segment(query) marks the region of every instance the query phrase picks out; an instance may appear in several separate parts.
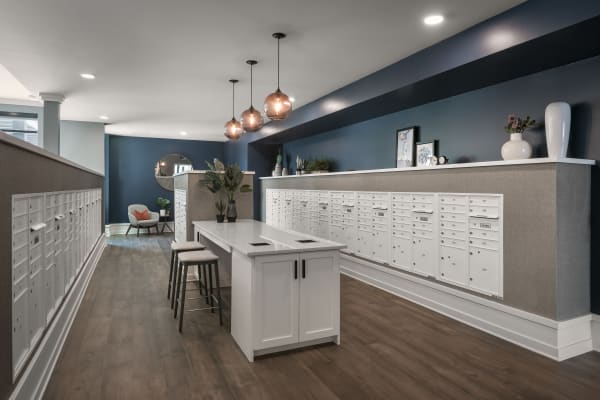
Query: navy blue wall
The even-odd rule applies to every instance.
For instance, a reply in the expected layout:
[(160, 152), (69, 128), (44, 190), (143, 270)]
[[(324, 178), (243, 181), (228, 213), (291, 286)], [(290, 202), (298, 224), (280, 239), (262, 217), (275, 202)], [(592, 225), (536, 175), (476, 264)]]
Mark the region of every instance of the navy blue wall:
[(501, 159), (500, 147), (509, 138), (503, 129), (508, 114), (530, 115), (541, 123), (539, 127), (528, 132), (525, 137), (534, 147), (534, 156), (546, 156), (546, 150), (543, 123), (545, 106), (552, 101), (568, 101), (573, 107), (570, 155), (574, 157), (600, 159), (600, 70), (600, 57), (593, 58), (446, 99), (391, 114), (306, 138), (284, 143), (283, 148), (291, 167), (295, 168), (295, 158), (298, 153), (303, 158), (323, 157), (333, 160), (336, 170), (352, 170), (386, 168), (395, 167), (395, 137), (397, 129), (418, 125), (421, 142), (439, 140), (439, 153), (448, 156), (451, 163), (496, 160)]
[(157, 161), (163, 156), (170, 153), (180, 153), (191, 160), (195, 169), (206, 169), (205, 160), (212, 161), (215, 157), (222, 160), (224, 156), (224, 142), (143, 138), (107, 135), (106, 144), (106, 156), (107, 160), (105, 173), (108, 190), (106, 194), (108, 201), (107, 223), (120, 223), (128, 221), (127, 212), (127, 205), (137, 203), (146, 204), (150, 209), (157, 210), (156, 200), (158, 196), (169, 198), (173, 201), (173, 192), (168, 191), (159, 186), (154, 177), (154, 168)]

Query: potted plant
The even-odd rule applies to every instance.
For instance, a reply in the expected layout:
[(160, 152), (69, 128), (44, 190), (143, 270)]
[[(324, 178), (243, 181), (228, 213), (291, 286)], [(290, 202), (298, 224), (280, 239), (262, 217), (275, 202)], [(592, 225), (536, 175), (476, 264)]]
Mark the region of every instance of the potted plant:
[(225, 211), (226, 205), (223, 199), (224, 195), (223, 180), (223, 172), (220, 171), (218, 166), (207, 161), (207, 164), (209, 168), (205, 175), (206, 179), (201, 182), (207, 187), (210, 192), (214, 194), (216, 199), (215, 203), (215, 207), (217, 211), (216, 218), (219, 223), (223, 222), (225, 217)]
[(163, 217), (168, 216), (170, 213), (170, 206), (171, 202), (168, 198), (158, 197), (156, 201), (160, 211), (160, 216)]
[(506, 132), (510, 134), (510, 140), (505, 143), (504, 144), (501, 149), (502, 158), (505, 160), (526, 159), (531, 157), (532, 150), (531, 146), (527, 141), (523, 140), (522, 135), (526, 130), (535, 126), (536, 121), (528, 116), (524, 118), (518, 117), (514, 115), (509, 115), (507, 124), (504, 128)]
[(330, 164), (329, 160), (325, 159), (317, 159), (319, 158), (311, 160), (308, 164), (308, 170), (312, 173), (325, 173), (329, 172), (330, 168)]
[(247, 184), (242, 184), (244, 175), (240, 168), (237, 164), (230, 164), (232, 165), (227, 165), (223, 174), (223, 189), (227, 197), (228, 202), (227, 207), (227, 222), (235, 222), (237, 218), (237, 212), (235, 200), (235, 197), (238, 192), (242, 193), (251, 192), (252, 188)]

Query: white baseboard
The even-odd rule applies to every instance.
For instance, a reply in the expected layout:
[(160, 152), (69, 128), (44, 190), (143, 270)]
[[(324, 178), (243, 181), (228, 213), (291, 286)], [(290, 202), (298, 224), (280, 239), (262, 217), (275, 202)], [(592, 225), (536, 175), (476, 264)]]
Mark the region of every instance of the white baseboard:
[(600, 351), (600, 315), (596, 314), (592, 314), (592, 335), (593, 349), (596, 351)]
[(19, 379), (9, 399), (14, 400), (22, 400), (41, 399), (47, 386), (72, 324), (85, 293), (90, 280), (106, 245), (105, 235), (102, 235), (98, 240), (93, 250), (63, 302), (61, 306), (47, 330), (37, 350)]
[[(105, 225), (105, 230), (106, 236), (121, 235), (125, 235), (130, 224), (128, 223), (114, 223)], [(148, 230), (144, 228), (140, 228), (140, 235), (145, 234), (143, 235), (148, 235)], [(129, 235), (137, 235), (137, 228), (131, 228)], [(174, 222), (166, 222), (173, 232), (174, 230)], [(155, 234), (154, 228), (151, 228), (150, 234)], [(159, 223), (159, 233), (162, 228), (162, 223)], [(170, 233), (165, 229), (165, 233)]]
[[(399, 271), (347, 255), (341, 254), (342, 273), (393, 294), (406, 299), (451, 318), (535, 352), (555, 360), (560, 361), (592, 351), (592, 314), (565, 321), (557, 321), (517, 309)], [(600, 320), (596, 319), (596, 332), (600, 332)]]

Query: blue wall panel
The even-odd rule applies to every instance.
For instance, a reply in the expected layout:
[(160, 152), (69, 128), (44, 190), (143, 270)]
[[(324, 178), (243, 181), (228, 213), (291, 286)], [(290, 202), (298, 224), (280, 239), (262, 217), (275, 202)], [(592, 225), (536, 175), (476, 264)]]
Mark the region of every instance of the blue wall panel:
[(222, 160), (224, 156), (224, 142), (218, 142), (128, 137), (124, 136), (107, 135), (107, 157), (109, 161), (106, 165), (106, 176), (108, 191), (108, 223), (120, 223), (128, 221), (127, 212), (127, 205), (137, 203), (146, 204), (151, 210), (157, 210), (156, 198), (160, 196), (173, 200), (173, 192), (168, 191), (159, 186), (154, 177), (154, 168), (157, 161), (163, 156), (170, 153), (180, 153), (191, 160), (195, 169), (206, 169), (205, 160), (212, 161), (215, 157)]

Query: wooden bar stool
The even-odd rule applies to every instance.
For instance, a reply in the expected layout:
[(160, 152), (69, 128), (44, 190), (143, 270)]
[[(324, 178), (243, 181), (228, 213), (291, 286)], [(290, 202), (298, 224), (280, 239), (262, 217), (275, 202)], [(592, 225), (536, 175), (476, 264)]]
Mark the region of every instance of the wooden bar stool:
[[(220, 325), (223, 325), (222, 314), (222, 299), (220, 290), (220, 286), (218, 262), (218, 257), (213, 253), (208, 250), (190, 251), (179, 254), (179, 265), (176, 271), (177, 277), (177, 285), (175, 295), (176, 299), (174, 315), (177, 317), (177, 312), (179, 307), (179, 332), (182, 332), (183, 320), (183, 316), (185, 312), (196, 311), (210, 309), (213, 314), (216, 307), (219, 312), (219, 319)], [(204, 273), (205, 282), (199, 281), (200, 286), (204, 287), (206, 295), (196, 298), (190, 298), (187, 300), (192, 300), (204, 298), (209, 302), (208, 307), (192, 309), (185, 309), (187, 283), (192, 282), (187, 280), (188, 268), (195, 265), (197, 267), (200, 275), (200, 268), (206, 268), (208, 273)], [(213, 270), (215, 278), (216, 294), (213, 289)]]
[(178, 255), (183, 252), (192, 251), (204, 250), (205, 246), (198, 242), (190, 241), (184, 242), (171, 242), (171, 260), (169, 276), (168, 290), (167, 299), (171, 298), (171, 310), (174, 306), (175, 297), (173, 296), (175, 287), (175, 271), (178, 261)]

